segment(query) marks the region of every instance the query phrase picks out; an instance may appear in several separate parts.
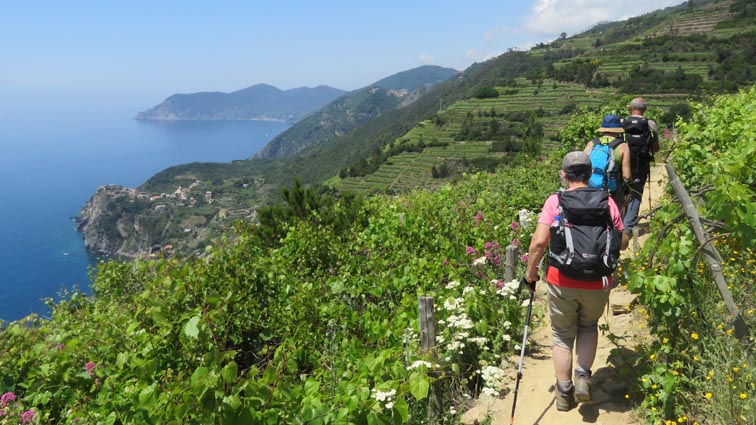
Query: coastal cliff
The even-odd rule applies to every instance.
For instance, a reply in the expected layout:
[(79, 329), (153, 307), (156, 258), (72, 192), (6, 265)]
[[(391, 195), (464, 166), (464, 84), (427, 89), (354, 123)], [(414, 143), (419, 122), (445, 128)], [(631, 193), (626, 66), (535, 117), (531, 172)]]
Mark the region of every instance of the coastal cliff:
[(77, 223), (77, 229), (83, 236), (86, 249), (97, 255), (132, 258), (136, 258), (143, 253), (149, 253), (153, 251), (155, 237), (160, 235), (151, 235), (144, 226), (140, 226), (139, 221), (132, 212), (149, 208), (149, 197), (139, 192), (135, 189), (116, 185), (107, 185), (99, 187), (74, 219)]
[[(186, 256), (200, 254), (213, 238), (223, 234), (235, 220), (256, 220), (256, 213), (245, 201), (229, 196), (218, 197), (210, 190), (212, 185), (195, 179), (183, 180), (183, 184), (166, 193), (146, 192), (139, 188), (130, 188), (117, 185), (107, 185), (99, 187), (76, 216), (77, 228), (84, 238), (85, 248), (96, 255), (118, 257), (128, 259), (170, 254)], [(237, 182), (240, 189), (251, 191), (259, 189), (260, 185), (245, 180)]]

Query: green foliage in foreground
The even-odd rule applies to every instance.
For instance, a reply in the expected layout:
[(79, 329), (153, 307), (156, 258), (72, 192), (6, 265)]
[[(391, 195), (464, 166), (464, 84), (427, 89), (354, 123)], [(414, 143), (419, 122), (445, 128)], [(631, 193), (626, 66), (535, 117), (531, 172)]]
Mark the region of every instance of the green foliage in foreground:
[[(522, 208), (537, 212), (547, 194), (556, 189), (557, 156), (498, 173), (468, 175), (458, 185), (397, 197), (345, 198), (343, 202), (326, 202), (316, 193), (297, 185), (288, 193), (283, 225), (272, 220), (261, 229), (240, 223), (234, 240), (210, 247), (203, 258), (104, 263), (99, 267), (91, 298), (75, 293), (54, 304), (52, 320), (31, 317), (7, 325), (0, 335), (0, 423), (357, 423), (362, 424), (423, 423), (433, 400), (440, 398), (446, 415), (438, 421), (455, 423), (455, 407), (480, 392), (496, 394), (502, 386), (504, 357), (516, 353), (523, 320), (521, 301), (503, 281), (502, 249), (509, 244), (528, 245), (531, 228), (516, 225)], [(670, 200), (654, 216), (650, 241), (631, 267), (628, 285), (638, 295), (656, 339), (637, 349), (636, 378), (628, 397), (636, 401), (648, 423), (752, 423), (756, 412), (753, 341), (739, 341), (678, 203)], [(756, 328), (755, 249), (756, 186), (753, 123), (756, 119), (756, 87), (734, 96), (716, 97), (711, 106), (695, 105), (690, 123), (679, 121), (680, 140), (673, 148), (672, 161), (686, 186), (701, 202), (698, 207), (724, 260), (723, 268), (739, 310), (753, 333)], [(433, 296), (436, 307), (438, 358), (419, 348), (417, 296)], [(565, 149), (581, 146), (603, 111), (577, 115), (561, 134)]]
[[(278, 241), (263, 243), (256, 228), (239, 223), (237, 238), (207, 249), (204, 258), (101, 263), (93, 287), (93, 298), (76, 293), (51, 306), (54, 312), (50, 321), (34, 317), (8, 324), (0, 336), (0, 393), (13, 393), (3, 398), (0, 421), (15, 424), (24, 413), (29, 423), (204, 423), (422, 423), (432, 395), (441, 398), (446, 410), (481, 391), (497, 393), (505, 374), (499, 367), (508, 353), (516, 353), (523, 326), (522, 303), (502, 279), (504, 247), (514, 242), (527, 247), (530, 229), (516, 225), (521, 207), (537, 210), (548, 193), (556, 189), (555, 161), (539, 162), (506, 173), (470, 175), (458, 185), (394, 198), (378, 197), (347, 207), (351, 225), (332, 218), (342, 208), (338, 202), (322, 207), (315, 194), (297, 187), (287, 196), (293, 205), (285, 229), (274, 228)], [(417, 302), (420, 295), (435, 297), (439, 358), (419, 350)], [(355, 205), (362, 205), (357, 216), (353, 216)]]
[(752, 352), (756, 330), (756, 180), (756, 128), (756, 87), (736, 95), (717, 97), (708, 105), (696, 105), (690, 122), (679, 121), (680, 140), (673, 148), (671, 162), (688, 191), (694, 198), (714, 245), (723, 257), (722, 270), (741, 315), (750, 329), (751, 340), (741, 341), (736, 340), (731, 317), (725, 307), (705, 259), (679, 203), (674, 199), (666, 202), (653, 218), (652, 232), (641, 256), (635, 260), (634, 268), (637, 272), (628, 283), (648, 313), (649, 323), (657, 339), (644, 349), (645, 359), (639, 367), (638, 384), (631, 395), (638, 399), (648, 422), (753, 424), (756, 413), (756, 366)]

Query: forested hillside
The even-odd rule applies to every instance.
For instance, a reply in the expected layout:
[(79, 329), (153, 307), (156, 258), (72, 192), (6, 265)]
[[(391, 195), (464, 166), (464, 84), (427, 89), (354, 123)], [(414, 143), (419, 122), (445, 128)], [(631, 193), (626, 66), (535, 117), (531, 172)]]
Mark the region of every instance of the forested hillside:
[(324, 145), (370, 120), (375, 118), (389, 111), (409, 105), (435, 85), (448, 79), (458, 73), (454, 69), (427, 65), (401, 72), (377, 81), (369, 86), (352, 92), (327, 105), (314, 114), (301, 120), (269, 142), (255, 157), (264, 158), (291, 156), (306, 148)]
[[(50, 320), (34, 316), (5, 326), (0, 336), (0, 410), (3, 422), (46, 423), (423, 423), (430, 413), (439, 422), (454, 423), (468, 401), (483, 391), (494, 396), (509, 388), (515, 368), (505, 360), (519, 351), (524, 316), (516, 282), (502, 282), (504, 247), (515, 245), (522, 256), (533, 231), (534, 217), (544, 198), (558, 187), (556, 173), (561, 153), (579, 143), (594, 129), (585, 125), (603, 112), (576, 114), (566, 124), (563, 144), (554, 154), (491, 173), (475, 173), (435, 191), (413, 191), (401, 196), (345, 197), (339, 200), (319, 194), (310, 187), (296, 185), (285, 192), (286, 203), (261, 220), (261, 226), (238, 222), (235, 237), (208, 247), (203, 258), (102, 263), (99, 268), (91, 297), (76, 292), (49, 303), (53, 311)], [(643, 255), (624, 264), (629, 288), (636, 292), (657, 340), (626, 355), (637, 360), (629, 379), (633, 385), (628, 397), (648, 423), (751, 423), (755, 407), (752, 339), (742, 338), (724, 304), (676, 199), (672, 197), (652, 218), (652, 235)], [(754, 287), (756, 192), (753, 122), (756, 118), (756, 87), (735, 95), (716, 97), (705, 105), (693, 105), (692, 119), (678, 122), (679, 140), (664, 147), (689, 192), (696, 197), (710, 241), (720, 251), (722, 267), (746, 330), (756, 326)], [(431, 352), (420, 348), (418, 296), (432, 296), (435, 306), (436, 349)], [(521, 258), (516, 275), (523, 273)]]

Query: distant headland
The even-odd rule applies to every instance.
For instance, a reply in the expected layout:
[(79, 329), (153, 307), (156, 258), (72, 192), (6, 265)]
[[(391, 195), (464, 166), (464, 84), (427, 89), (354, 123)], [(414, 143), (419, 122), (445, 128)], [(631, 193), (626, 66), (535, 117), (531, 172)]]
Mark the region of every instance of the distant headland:
[(136, 115), (136, 120), (160, 120), (167, 121), (190, 120), (254, 120), (295, 122), (348, 92), (339, 89), (323, 85), (312, 88), (305, 87), (283, 90), (267, 84), (258, 84), (231, 93), (215, 92), (204, 92), (171, 95), (160, 104)]

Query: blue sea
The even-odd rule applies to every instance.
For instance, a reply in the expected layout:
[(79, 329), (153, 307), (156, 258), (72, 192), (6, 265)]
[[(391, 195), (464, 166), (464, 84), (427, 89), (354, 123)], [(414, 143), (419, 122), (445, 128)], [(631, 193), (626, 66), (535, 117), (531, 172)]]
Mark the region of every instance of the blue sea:
[(139, 121), (132, 119), (139, 109), (109, 107), (39, 109), (34, 107), (15, 109), (0, 106), (0, 301), (0, 320), (7, 322), (17, 320), (31, 313), (47, 316), (49, 312), (42, 300), (46, 298), (59, 299), (62, 291), (74, 288), (88, 291), (91, 280), (90, 269), (97, 262), (84, 250), (83, 241), (72, 219), (100, 185), (117, 184), (136, 187), (159, 171), (170, 166), (196, 161), (221, 162), (248, 158), (262, 148), (268, 141), (288, 127), (287, 123), (258, 121), (206, 121), (160, 122)]

